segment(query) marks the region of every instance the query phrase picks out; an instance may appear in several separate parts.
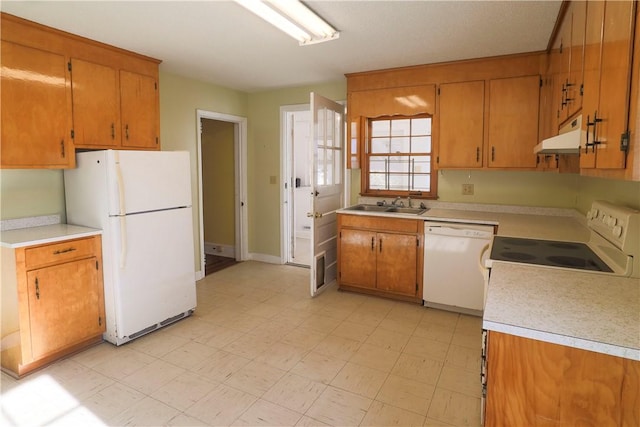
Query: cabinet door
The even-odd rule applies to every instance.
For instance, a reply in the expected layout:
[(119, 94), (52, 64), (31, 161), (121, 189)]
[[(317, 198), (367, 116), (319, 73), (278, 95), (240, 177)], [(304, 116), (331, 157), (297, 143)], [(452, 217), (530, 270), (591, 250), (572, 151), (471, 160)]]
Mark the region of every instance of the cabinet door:
[(120, 101), (122, 132), (122, 147), (129, 148), (159, 149), (158, 102), (157, 81), (152, 77), (122, 70), (120, 70)]
[(417, 235), (401, 234), (377, 233), (378, 244), (377, 255), (377, 288), (382, 290), (409, 296), (415, 296), (417, 292)]
[(584, 50), (586, 15), (587, 2), (578, 1), (576, 2), (571, 2), (569, 8), (572, 17), (570, 55), (570, 61), (568, 83), (566, 86), (566, 98), (567, 114), (566, 118), (570, 118), (582, 108), (582, 99), (581, 88), (583, 81)]
[(439, 139), (438, 168), (474, 168), (482, 166), (482, 161), (484, 130), (484, 81), (473, 81), (469, 82), (442, 84), (439, 88)]
[(117, 72), (114, 68), (72, 58), (72, 87), (74, 134), (74, 142), (76, 147), (102, 147), (107, 148), (118, 147), (120, 140), (120, 128), (117, 81)]
[(559, 35), (554, 46), (554, 51), (557, 51), (557, 62), (556, 89), (559, 102), (558, 109), (558, 118), (560, 124), (568, 118), (568, 103), (567, 105), (568, 90), (567, 85), (569, 84), (571, 53), (572, 19), (571, 2), (558, 31)]
[(539, 75), (490, 80), (489, 119), (489, 167), (506, 168), (536, 168), (536, 157), (533, 151), (534, 146), (538, 143), (538, 123), (540, 80)]
[(625, 152), (620, 150), (620, 143), (621, 135), (627, 131), (629, 109), (631, 70), (634, 1), (606, 1), (605, 5), (603, 31), (600, 82), (600, 91), (598, 115), (603, 121), (597, 124), (596, 137), (600, 144), (596, 149), (596, 167), (603, 169), (620, 169), (625, 168)]
[(100, 334), (105, 331), (103, 294), (98, 279), (97, 261), (95, 257), (31, 271), (27, 273), (32, 352), (34, 360)]
[(2, 167), (17, 168), (64, 168), (73, 167), (75, 158), (70, 136), (72, 125), (71, 99), (68, 81), (67, 63), (64, 56), (8, 42), (1, 41), (2, 60), (1, 83), (1, 131), (0, 158)]
[(348, 229), (341, 229), (339, 237), (340, 241), (339, 276), (340, 283), (347, 285), (370, 288), (375, 288), (376, 280), (376, 250), (377, 246), (376, 233), (367, 231)]

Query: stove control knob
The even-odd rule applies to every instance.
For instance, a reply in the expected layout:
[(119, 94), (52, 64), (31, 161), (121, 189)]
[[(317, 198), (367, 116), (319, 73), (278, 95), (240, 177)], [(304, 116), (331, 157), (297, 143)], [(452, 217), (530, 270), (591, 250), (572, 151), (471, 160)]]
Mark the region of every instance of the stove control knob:
[(620, 237), (622, 234), (622, 227), (620, 226), (614, 226), (612, 232), (615, 237)]
[(605, 214), (603, 214), (601, 218), (602, 222), (606, 224), (608, 220), (609, 216)]
[(599, 214), (599, 213), (598, 209), (594, 209), (591, 211), (591, 215), (592, 219), (597, 219)]
[(607, 221), (607, 225), (611, 227), (612, 227), (616, 226), (617, 222), (617, 219), (614, 217), (609, 217)]

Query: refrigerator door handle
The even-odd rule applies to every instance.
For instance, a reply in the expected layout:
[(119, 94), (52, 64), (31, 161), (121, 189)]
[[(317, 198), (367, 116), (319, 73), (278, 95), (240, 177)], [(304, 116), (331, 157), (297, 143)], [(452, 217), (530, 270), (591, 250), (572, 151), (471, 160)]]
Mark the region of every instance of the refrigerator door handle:
[(114, 152), (114, 158), (115, 168), (118, 186), (119, 205), (120, 225), (121, 248), (120, 255), (120, 268), (124, 270), (127, 251), (126, 226), (126, 217), (124, 185), (124, 182), (120, 165), (119, 153), (116, 149)]

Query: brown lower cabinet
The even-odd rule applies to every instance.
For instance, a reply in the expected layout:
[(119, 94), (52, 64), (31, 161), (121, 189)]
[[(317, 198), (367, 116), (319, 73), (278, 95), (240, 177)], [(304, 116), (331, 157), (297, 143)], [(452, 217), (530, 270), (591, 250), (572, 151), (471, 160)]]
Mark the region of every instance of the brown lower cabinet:
[(105, 330), (105, 319), (101, 251), (101, 236), (92, 236), (84, 238), (66, 240), (54, 243), (14, 248), (2, 248), (2, 341), (1, 364), (4, 371), (18, 377), (47, 364), (59, 358), (102, 340), (102, 335)]
[(486, 346), (486, 391), (485, 426), (563, 426), (640, 426), (640, 361), (559, 345), (497, 332), (489, 331)]
[(340, 289), (378, 295), (413, 302), (422, 302), (423, 231), (425, 221), (402, 218), (392, 218), (373, 216), (338, 214), (338, 284)]

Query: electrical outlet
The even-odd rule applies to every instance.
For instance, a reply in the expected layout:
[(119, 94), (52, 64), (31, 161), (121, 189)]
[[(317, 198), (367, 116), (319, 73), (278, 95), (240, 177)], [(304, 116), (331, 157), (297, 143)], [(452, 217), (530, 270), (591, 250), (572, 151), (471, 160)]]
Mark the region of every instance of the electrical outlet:
[(462, 194), (465, 195), (473, 195), (474, 193), (474, 184), (462, 184)]

